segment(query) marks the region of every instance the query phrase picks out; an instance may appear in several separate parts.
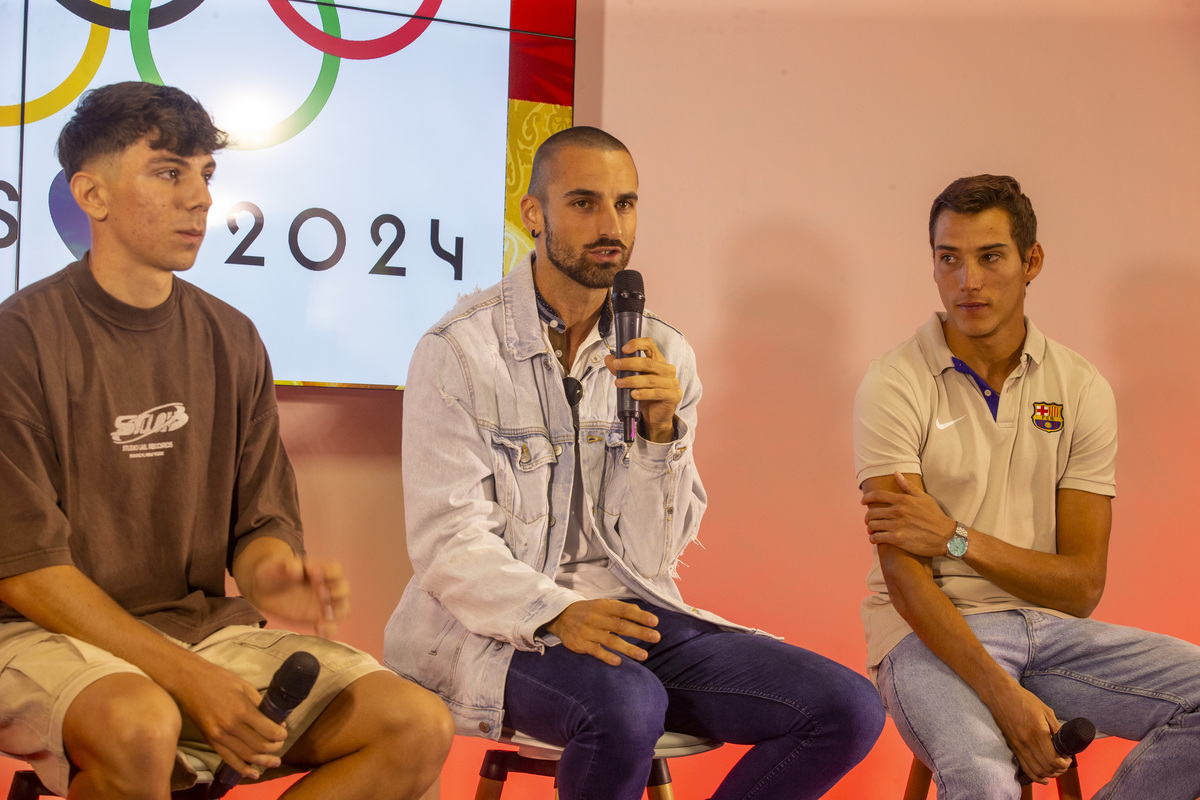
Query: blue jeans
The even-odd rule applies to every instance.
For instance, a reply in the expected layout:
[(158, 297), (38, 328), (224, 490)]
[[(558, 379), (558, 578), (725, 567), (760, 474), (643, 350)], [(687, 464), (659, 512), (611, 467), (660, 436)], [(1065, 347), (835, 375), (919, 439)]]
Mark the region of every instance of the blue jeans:
[(655, 743), (664, 729), (752, 746), (723, 781), (712, 799), (796, 800), (820, 797), (868, 753), (881, 732), (885, 718), (877, 693), (864, 677), (820, 655), (759, 635), (725, 631), (710, 623), (637, 601), (638, 605), (658, 616), (659, 643), (638, 642), (650, 655), (644, 663), (625, 658), (618, 668), (560, 646), (548, 647), (544, 654), (519, 650), (511, 661), (505, 691), (506, 725), (564, 748), (558, 773), (561, 800), (639, 800), (645, 788)]
[[(1106, 800), (1196, 800), (1200, 792), (1200, 647), (1174, 638), (1087, 619), (1063, 619), (1037, 611), (1023, 610), (968, 615), (965, 619), (990, 655), (1018, 682), (1052, 708), (1060, 720), (1086, 716), (1104, 733), (1140, 742), (1124, 760), (1110, 781), (1094, 797)], [(938, 659), (914, 634), (907, 636), (879, 664), (878, 682), (883, 701), (903, 738), (918, 757), (935, 772), (939, 800), (959, 798), (1019, 798), (1014, 758), (991, 714), (972, 689)]]

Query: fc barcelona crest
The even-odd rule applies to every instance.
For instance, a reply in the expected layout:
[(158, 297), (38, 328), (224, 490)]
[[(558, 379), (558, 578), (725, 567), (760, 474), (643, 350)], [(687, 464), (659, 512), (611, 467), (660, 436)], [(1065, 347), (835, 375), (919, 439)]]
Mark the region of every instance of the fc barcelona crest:
[(1063, 404), (1039, 402), (1034, 404), (1032, 418), (1034, 425), (1041, 430), (1050, 433), (1059, 432), (1063, 427)]

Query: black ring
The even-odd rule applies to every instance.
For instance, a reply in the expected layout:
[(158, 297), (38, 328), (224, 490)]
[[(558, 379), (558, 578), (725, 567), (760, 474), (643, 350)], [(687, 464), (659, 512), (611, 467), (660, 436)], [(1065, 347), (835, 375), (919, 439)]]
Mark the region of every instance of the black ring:
[[(62, 7), (86, 21), (111, 29), (129, 31), (130, 25), (131, 11), (100, 6), (89, 0), (56, 0)], [(149, 28), (154, 29), (177, 22), (200, 6), (203, 0), (170, 0), (162, 5), (149, 9)]]

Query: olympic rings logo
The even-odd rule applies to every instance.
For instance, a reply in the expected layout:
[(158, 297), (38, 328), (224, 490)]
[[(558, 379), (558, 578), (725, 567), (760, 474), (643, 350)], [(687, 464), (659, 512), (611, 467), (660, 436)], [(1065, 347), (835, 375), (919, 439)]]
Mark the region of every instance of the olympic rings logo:
[[(391, 55), (408, 46), (424, 33), (441, 7), (442, 0), (423, 0), (415, 13), (396, 31), (376, 39), (356, 40), (342, 39), (336, 6), (318, 5), (321, 24), (320, 30), (302, 17), (287, 0), (266, 0), (277, 17), (294, 35), (324, 54), (315, 85), (296, 111), (281, 121), (263, 129), (239, 131), (230, 129), (231, 149), (246, 150), (261, 149), (285, 142), (305, 129), (322, 111), (333, 91), (342, 58), (368, 60)], [(132, 0), (130, 10), (112, 9), (110, 0), (57, 0), (60, 6), (92, 25), (81, 59), (62, 83), (42, 96), (25, 103), (24, 122), (31, 123), (44, 119), (62, 110), (79, 97), (95, 77), (106, 54), (111, 30), (129, 30), (133, 59), (141, 81), (164, 85), (151, 49), (150, 31), (179, 21), (198, 8), (205, 0), (170, 0), (152, 9), (150, 0)], [(12, 127), (21, 123), (21, 106), (0, 104), (0, 127)]]

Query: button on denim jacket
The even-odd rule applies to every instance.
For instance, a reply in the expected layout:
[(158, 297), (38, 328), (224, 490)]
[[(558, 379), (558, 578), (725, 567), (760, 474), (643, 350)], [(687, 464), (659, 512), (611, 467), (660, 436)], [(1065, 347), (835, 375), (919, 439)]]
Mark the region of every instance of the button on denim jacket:
[[(454, 715), (459, 733), (495, 738), (500, 734), (505, 680), (513, 649), (538, 650), (558, 643), (556, 637), (537, 630), (582, 596), (554, 583), (567, 529), (577, 445), (587, 500), (616, 578), (647, 602), (707, 619), (730, 629), (750, 630), (684, 604), (672, 577), (679, 554), (696, 536), (707, 499), (692, 458), (696, 408), (701, 392), (692, 349), (679, 332), (647, 313), (642, 332), (654, 340), (667, 361), (676, 366), (684, 397), (677, 409), (676, 439), (668, 444), (622, 442), (613, 375), (602, 365), (586, 374), (579, 409), (578, 442), (559, 367), (548, 350), (537, 311), (531, 262), (528, 257), (498, 285), (466, 298), (419, 340), (404, 389), (403, 452), (404, 505), (408, 544), (414, 575), (386, 627), (384, 661), (391, 669), (441, 695)], [(611, 335), (605, 342), (611, 352), (616, 346)]]

